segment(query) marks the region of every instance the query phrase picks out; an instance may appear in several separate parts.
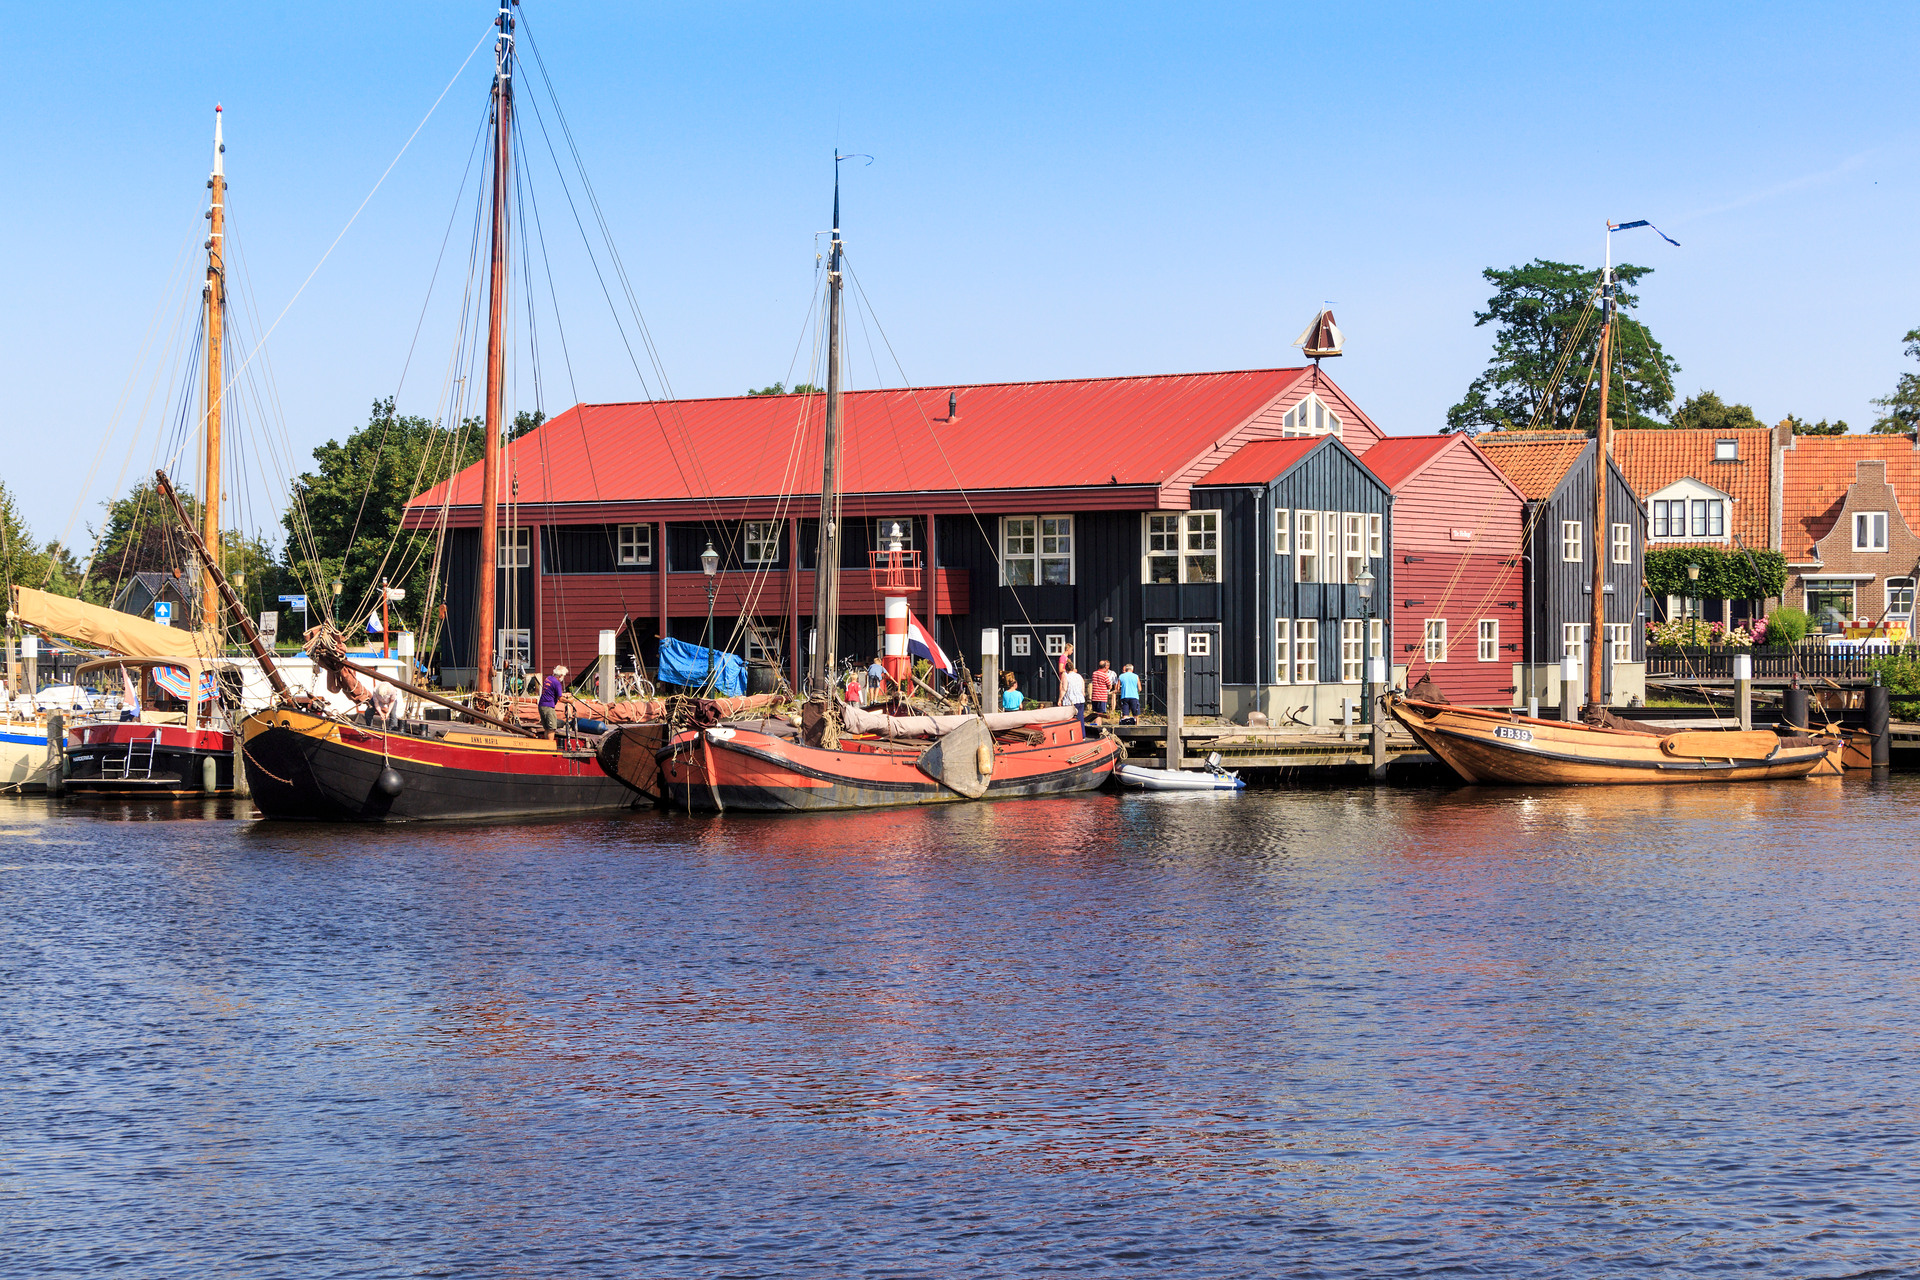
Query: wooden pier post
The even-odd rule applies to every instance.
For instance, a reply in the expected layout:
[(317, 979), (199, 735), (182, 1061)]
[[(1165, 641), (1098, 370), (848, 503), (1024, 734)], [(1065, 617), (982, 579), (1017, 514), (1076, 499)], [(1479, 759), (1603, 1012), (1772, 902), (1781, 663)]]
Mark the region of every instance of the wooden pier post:
[(1186, 633), (1184, 627), (1169, 627), (1165, 633), (1167, 681), (1165, 700), (1167, 724), (1166, 751), (1166, 769), (1170, 772), (1178, 771), (1182, 766), (1184, 754), (1183, 734), (1184, 706), (1184, 660), (1186, 648)]
[(251, 790), (244, 766), (245, 743), (242, 725), (235, 722), (232, 731), (233, 738), (232, 759), (232, 793), (237, 798), (251, 797)]
[(1579, 659), (1573, 656), (1564, 656), (1561, 661), (1561, 720), (1567, 722), (1578, 721), (1580, 712), (1580, 682)]
[(1795, 683), (1784, 692), (1782, 702), (1782, 714), (1783, 720), (1789, 729), (1804, 734), (1809, 732), (1809, 700), (1807, 692)]
[(55, 712), (49, 714), (46, 720), (47, 736), (46, 783), (48, 795), (58, 797), (64, 794), (65, 758), (65, 719), (63, 714)]
[(999, 646), (1000, 634), (998, 628), (985, 628), (980, 632), (979, 653), (981, 666), (979, 708), (983, 714), (999, 710)]
[(614, 630), (600, 630), (598, 634), (598, 699), (610, 709), (615, 699), (616, 689), (615, 656), (618, 632)]
[(1736, 705), (1739, 728), (1744, 731), (1752, 729), (1752, 658), (1750, 654), (1741, 653), (1733, 655), (1732, 666), (1736, 692)]
[(1867, 731), (1871, 736), (1870, 765), (1876, 769), (1891, 766), (1890, 690), (1881, 683), (1879, 674), (1876, 670), (1873, 685), (1866, 690), (1865, 705)]
[[(23, 688), (29, 701), (29, 715), (33, 710), (34, 701), (38, 692), (38, 641), (36, 636), (30, 633), (22, 634), (21, 647), (25, 671), (25, 675)], [(16, 697), (21, 690), (15, 689)]]

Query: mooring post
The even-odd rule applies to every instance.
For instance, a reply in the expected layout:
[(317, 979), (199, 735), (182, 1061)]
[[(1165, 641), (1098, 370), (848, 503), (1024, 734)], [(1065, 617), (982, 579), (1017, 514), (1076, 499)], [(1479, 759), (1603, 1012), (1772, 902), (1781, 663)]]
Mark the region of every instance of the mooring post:
[(1890, 690), (1882, 684), (1880, 673), (1875, 671), (1873, 685), (1866, 690), (1865, 706), (1867, 731), (1871, 736), (1871, 766), (1876, 769), (1889, 766), (1891, 762), (1891, 738), (1890, 734), (1891, 708)]
[(60, 712), (49, 713), (46, 720), (47, 736), (46, 783), (48, 794), (55, 797), (64, 795), (65, 761), (65, 718)]
[(1171, 772), (1179, 770), (1183, 764), (1184, 662), (1186, 647), (1186, 633), (1184, 627), (1169, 627), (1165, 633), (1167, 681), (1166, 700), (1167, 733), (1166, 740), (1166, 769)]
[[(38, 643), (36, 635), (28, 633), (21, 637), (21, 648), (25, 671), (24, 688), (29, 704), (28, 711), (31, 716), (34, 706), (34, 701), (38, 693)], [(21, 691), (16, 689), (16, 695)]]
[(1809, 733), (1809, 699), (1807, 691), (1799, 687), (1796, 678), (1783, 694), (1782, 713), (1783, 719), (1789, 730), (1802, 734)]
[[(1377, 702), (1371, 709), (1370, 740), (1370, 777), (1377, 781), (1383, 779), (1386, 773), (1386, 742), (1388, 715), (1384, 713)], [(1384, 658), (1368, 658), (1371, 669), (1370, 676), (1375, 690), (1385, 690), (1387, 686)]]
[(600, 630), (598, 634), (598, 699), (611, 710), (616, 691), (615, 659), (617, 635), (617, 630)]
[(1578, 657), (1569, 655), (1562, 658), (1561, 665), (1561, 720), (1568, 722), (1579, 720), (1580, 696), (1580, 666)]
[(999, 646), (1000, 634), (998, 628), (984, 628), (980, 634), (979, 651), (981, 665), (979, 709), (983, 714), (999, 710)]
[(251, 793), (250, 784), (247, 778), (244, 766), (245, 743), (242, 723), (237, 723), (233, 726), (232, 771), (232, 792), (234, 796), (242, 798), (249, 797)]
[(1736, 653), (1732, 660), (1733, 676), (1735, 683), (1738, 725), (1741, 730), (1750, 730), (1752, 726), (1752, 656), (1746, 653)]

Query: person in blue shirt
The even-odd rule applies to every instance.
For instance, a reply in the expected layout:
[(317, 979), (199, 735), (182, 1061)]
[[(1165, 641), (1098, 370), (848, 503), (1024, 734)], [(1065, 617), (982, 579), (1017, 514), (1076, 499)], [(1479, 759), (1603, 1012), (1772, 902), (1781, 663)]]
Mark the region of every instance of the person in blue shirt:
[(1131, 663), (1127, 663), (1117, 678), (1116, 685), (1118, 692), (1118, 707), (1121, 714), (1121, 724), (1137, 724), (1140, 711), (1140, 680)]
[(1024, 698), (1018, 688), (1018, 677), (1012, 672), (1005, 672), (1002, 676), (1002, 690), (1000, 695), (1001, 709), (1005, 711), (1019, 711), (1024, 703)]
[(876, 705), (882, 701), (887, 689), (888, 678), (879, 655), (874, 655), (867, 670), (867, 705)]

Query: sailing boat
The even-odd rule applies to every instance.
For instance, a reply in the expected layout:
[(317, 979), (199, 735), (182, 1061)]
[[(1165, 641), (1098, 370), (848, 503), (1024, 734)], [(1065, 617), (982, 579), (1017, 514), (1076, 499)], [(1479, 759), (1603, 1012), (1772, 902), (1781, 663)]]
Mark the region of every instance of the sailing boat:
[[(829, 295), (825, 422), (813, 617), (816, 638), (809, 659), (809, 691), (799, 726), (771, 717), (673, 728), (659, 724), (631, 726), (609, 735), (601, 751), (606, 768), (641, 793), (693, 810), (780, 812), (871, 808), (1070, 793), (1099, 788), (1119, 761), (1120, 745), (1110, 737), (1088, 738), (1078, 713), (1068, 706), (988, 715), (895, 715), (852, 708), (835, 696), (840, 587), (841, 498), (843, 245), (836, 154), (836, 180), (827, 278)], [(873, 585), (885, 601), (886, 635), (883, 665), (894, 689), (912, 687), (908, 597), (919, 588), (920, 552), (903, 550), (898, 540), (872, 555)]]
[[(349, 724), (287, 688), (203, 544), (208, 568), (274, 683), (277, 705), (244, 718), (244, 768), (257, 807), (269, 818), (372, 822), (423, 819), (484, 819), (508, 816), (570, 814), (630, 807), (631, 793), (602, 769), (596, 754), (598, 738), (567, 735), (555, 742), (517, 724), (428, 692), (346, 659), (343, 637), (325, 626), (309, 633), (307, 651), (335, 685), (357, 703), (367, 701), (366, 678), (397, 686), (412, 698), (439, 704), (464, 718), (460, 721), (414, 721), (402, 726)], [(478, 575), (479, 615), (477, 704), (493, 704), (491, 651), (495, 635), (495, 564), (487, 550), (498, 524), (505, 386), (505, 313), (514, 37), (513, 0), (500, 0), (492, 97), (493, 167), (482, 528)]]
[[(1607, 556), (1595, 553), (1587, 660), (1588, 698), (1582, 722), (1553, 721), (1506, 712), (1454, 706), (1439, 698), (1419, 698), (1394, 690), (1381, 700), (1386, 710), (1435, 755), (1468, 782), (1527, 784), (1666, 784), (1804, 777), (1827, 766), (1836, 769), (1842, 745), (1840, 738), (1733, 729), (1661, 732), (1612, 715), (1605, 710)], [(1601, 279), (1600, 380), (1596, 439), (1593, 549), (1607, 547), (1607, 493), (1612, 431), (1608, 405), (1616, 300), (1611, 259), (1611, 233), (1651, 223), (1607, 224), (1607, 247)]]

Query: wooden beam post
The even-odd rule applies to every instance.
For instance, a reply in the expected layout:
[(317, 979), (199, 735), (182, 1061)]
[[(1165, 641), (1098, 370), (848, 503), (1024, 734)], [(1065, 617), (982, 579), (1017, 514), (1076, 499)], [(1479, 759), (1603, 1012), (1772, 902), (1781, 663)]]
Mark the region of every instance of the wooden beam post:
[(1752, 729), (1752, 658), (1750, 654), (1734, 654), (1732, 662), (1736, 693), (1736, 704), (1739, 728), (1744, 731)]
[(999, 645), (1000, 633), (998, 628), (987, 628), (982, 630), (979, 643), (980, 675), (980, 710), (985, 713), (999, 710)]
[(1167, 726), (1166, 745), (1166, 769), (1170, 772), (1178, 771), (1183, 763), (1184, 753), (1183, 735), (1184, 719), (1184, 661), (1186, 646), (1186, 632), (1184, 627), (1169, 627), (1165, 632), (1167, 683), (1165, 698)]

